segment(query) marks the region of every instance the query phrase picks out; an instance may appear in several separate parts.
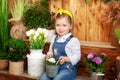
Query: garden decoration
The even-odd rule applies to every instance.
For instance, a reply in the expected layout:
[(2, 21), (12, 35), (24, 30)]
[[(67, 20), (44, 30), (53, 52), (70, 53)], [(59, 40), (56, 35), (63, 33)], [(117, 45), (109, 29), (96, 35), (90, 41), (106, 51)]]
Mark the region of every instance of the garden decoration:
[(29, 41), (30, 54), (27, 55), (28, 63), (28, 74), (33, 77), (39, 76), (44, 72), (45, 68), (45, 56), (42, 52), (42, 51), (47, 40), (47, 32), (48, 34), (47, 29), (39, 28), (35, 29), (37, 30), (34, 29), (30, 29), (30, 30), (26, 32), (27, 37), (28, 35)]

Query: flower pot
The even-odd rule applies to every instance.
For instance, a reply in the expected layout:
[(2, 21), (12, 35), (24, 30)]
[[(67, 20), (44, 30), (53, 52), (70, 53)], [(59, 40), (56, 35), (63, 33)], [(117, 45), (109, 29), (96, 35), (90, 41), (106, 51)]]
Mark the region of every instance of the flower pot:
[(24, 61), (12, 62), (14, 61), (9, 61), (9, 73), (12, 74), (19, 75), (23, 74), (24, 70)]
[(59, 65), (51, 66), (46, 64), (46, 73), (48, 77), (55, 77), (57, 75), (59, 67)]
[(90, 75), (91, 80), (104, 80), (104, 73), (100, 72), (91, 72)]
[(8, 60), (0, 60), (0, 70), (6, 70), (8, 67)]
[(32, 77), (37, 77), (42, 76), (40, 75), (44, 72), (45, 68), (45, 64), (44, 66), (45, 62), (45, 56), (42, 52), (42, 50), (30, 50), (31, 53), (27, 55), (28, 67), (28, 75), (30, 75)]

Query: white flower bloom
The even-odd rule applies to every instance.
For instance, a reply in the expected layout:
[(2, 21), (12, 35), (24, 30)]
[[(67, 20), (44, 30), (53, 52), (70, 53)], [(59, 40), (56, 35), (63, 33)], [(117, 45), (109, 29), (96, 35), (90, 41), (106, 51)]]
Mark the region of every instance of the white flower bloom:
[(32, 35), (31, 34), (30, 31), (27, 31), (26, 34), (28, 36)]
[(35, 32), (34, 28), (33, 30), (32, 28), (30, 31), (31, 34), (34, 34)]
[(33, 29), (32, 29), (26, 32), (27, 37), (28, 36), (32, 36), (30, 35), (34, 34), (35, 30)]
[(44, 28), (42, 31), (43, 33), (47, 33), (48, 31), (48, 30)]
[(38, 28), (37, 31), (40, 33), (42, 33), (42, 28)]
[(38, 37), (39, 36), (39, 32), (37, 31), (35, 31), (35, 36)]
[[(30, 30), (26, 32), (26, 34), (29, 38), (31, 45), (30, 43), (30, 48), (33, 49), (43, 49), (47, 39), (47, 35), (48, 33), (47, 29), (39, 28), (37, 30), (33, 29), (30, 29)], [(44, 36), (44, 37), (43, 38), (43, 36)], [(34, 42), (33, 43), (33, 41), (34, 41)], [(39, 44), (39, 42), (40, 42), (40, 43)], [(54, 62), (54, 61), (53, 60), (53, 62)]]
[(43, 31), (42, 31), (45, 35), (43, 36), (47, 37), (48, 33), (48, 30), (47, 29), (43, 29)]
[(49, 58), (48, 61), (54, 63), (56, 62), (54, 58)]

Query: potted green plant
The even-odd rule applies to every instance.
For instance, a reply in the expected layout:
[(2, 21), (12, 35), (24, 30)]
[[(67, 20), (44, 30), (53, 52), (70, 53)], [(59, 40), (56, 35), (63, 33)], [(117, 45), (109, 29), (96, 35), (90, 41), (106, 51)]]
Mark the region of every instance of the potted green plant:
[(24, 65), (24, 61), (26, 49), (27, 49), (26, 45), (24, 41), (19, 39), (10, 39), (7, 43), (8, 48), (9, 46), (8, 53), (8, 57), (7, 57), (9, 61), (9, 73), (16, 74), (22, 74), (24, 69), (23, 70)]
[(6, 58), (7, 54), (6, 49), (6, 45), (5, 47), (6, 42), (9, 38), (9, 30), (8, 21), (8, 17), (7, 4), (7, 0), (0, 0), (0, 64), (1, 62), (0, 66), (0, 70), (2, 70), (7, 69), (8, 65), (8, 60)]
[(43, 49), (47, 40), (47, 35), (48, 31), (47, 33), (48, 30), (44, 28), (45, 29), (41, 28), (36, 28), (38, 29), (30, 29), (30, 30), (26, 32), (27, 37), (28, 35), (29, 41), (30, 54), (27, 55), (28, 63), (28, 74), (31, 76), (40, 76), (44, 71), (44, 64), (45, 56), (42, 52)]
[(57, 75), (59, 68), (59, 60), (54, 58), (50, 58), (46, 60), (45, 59), (46, 67), (46, 72), (47, 76), (51, 77), (51, 78)]
[(54, 13), (50, 13), (48, 7), (49, 9), (49, 6), (47, 0), (39, 0), (41, 1), (33, 2), (32, 2), (30, 6), (26, 6), (24, 12), (23, 17), (23, 21), (24, 23), (29, 29), (41, 27), (42, 28), (50, 29), (54, 29), (54, 21), (50, 18), (52, 17)]

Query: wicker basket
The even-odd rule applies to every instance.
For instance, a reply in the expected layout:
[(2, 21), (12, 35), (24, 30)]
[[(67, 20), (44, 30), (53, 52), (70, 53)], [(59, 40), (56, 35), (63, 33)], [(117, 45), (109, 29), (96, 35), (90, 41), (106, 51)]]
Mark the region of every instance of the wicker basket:
[(8, 60), (0, 60), (0, 70), (6, 70), (8, 67)]
[(24, 61), (15, 62), (9, 61), (9, 73), (12, 74), (19, 75), (23, 74), (24, 68)]

